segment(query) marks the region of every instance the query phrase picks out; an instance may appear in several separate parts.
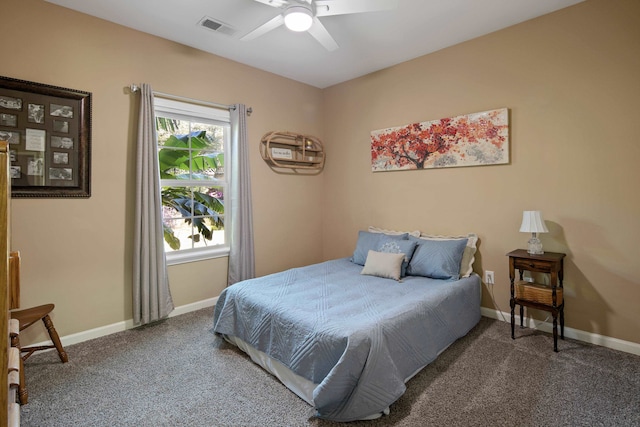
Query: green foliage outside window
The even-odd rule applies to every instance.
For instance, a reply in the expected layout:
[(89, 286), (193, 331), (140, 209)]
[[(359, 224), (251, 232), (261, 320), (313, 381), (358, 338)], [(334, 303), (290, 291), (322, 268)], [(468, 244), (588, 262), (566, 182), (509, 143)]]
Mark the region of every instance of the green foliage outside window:
[[(163, 131), (170, 134), (159, 147), (158, 155), (161, 180), (189, 180), (190, 184), (183, 186), (163, 186), (161, 194), (164, 209), (163, 224), (165, 242), (174, 250), (181, 249), (181, 242), (170, 222), (180, 218), (194, 230), (189, 237), (194, 243), (212, 241), (213, 230), (224, 230), (224, 189), (217, 180), (224, 178), (224, 158), (222, 138), (204, 130), (192, 131), (184, 135), (178, 135), (180, 121), (157, 117), (156, 124), (159, 132)], [(196, 186), (192, 185), (194, 181), (200, 181)]]

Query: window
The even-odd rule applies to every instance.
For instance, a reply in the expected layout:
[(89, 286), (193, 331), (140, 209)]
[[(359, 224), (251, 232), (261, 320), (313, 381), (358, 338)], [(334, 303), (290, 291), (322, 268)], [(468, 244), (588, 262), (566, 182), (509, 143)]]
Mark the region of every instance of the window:
[(227, 255), (229, 251), (228, 240), (225, 225), (225, 197), (228, 186), (228, 179), (225, 173), (225, 161), (228, 162), (230, 125), (230, 115), (228, 110), (154, 97), (158, 143), (158, 159), (163, 210), (164, 241), (168, 264), (172, 264)]

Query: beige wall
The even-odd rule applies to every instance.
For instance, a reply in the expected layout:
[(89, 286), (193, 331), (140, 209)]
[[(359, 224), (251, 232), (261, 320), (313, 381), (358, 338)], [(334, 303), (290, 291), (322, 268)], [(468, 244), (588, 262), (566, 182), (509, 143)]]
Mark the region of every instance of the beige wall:
[[(638, 252), (640, 198), (633, 187), (638, 184), (640, 88), (640, 6), (636, 0), (593, 0), (325, 90), (320, 90), (40, 1), (22, 0), (3, 4), (3, 58), (0, 75), (93, 92), (92, 197), (86, 200), (26, 199), (13, 200), (13, 247), (23, 252), (23, 306), (56, 302), (55, 322), (62, 336), (131, 319), (131, 244), (133, 204), (135, 98), (124, 89), (131, 83), (149, 82), (159, 91), (223, 103), (241, 102), (255, 109), (248, 121), (251, 150), (257, 266), (258, 275), (352, 253), (358, 230), (370, 225), (444, 233), (476, 232), (481, 238), (476, 268), (496, 271), (495, 306), (489, 292), (484, 292), (483, 306), (508, 311), (507, 251), (526, 245), (527, 236), (518, 232), (522, 210), (542, 209), (551, 232), (542, 236), (546, 250), (566, 252), (567, 326), (639, 343), (640, 317), (637, 313), (640, 290), (635, 264)], [(435, 170), (376, 173), (370, 172), (369, 137), (370, 130), (502, 107), (511, 109), (511, 161), (509, 165)], [(328, 156), (325, 172), (317, 177), (292, 177), (271, 173), (258, 154), (258, 140), (268, 130), (293, 130), (318, 135), (326, 143)], [(216, 296), (225, 284), (226, 258), (170, 267), (171, 287), (177, 306)], [(41, 332), (31, 339), (45, 339)]]
[[(253, 107), (253, 114), (248, 118), (254, 203), (257, 273), (263, 274), (321, 260), (321, 202), (317, 196), (322, 190), (322, 177), (293, 177), (274, 174), (261, 159), (258, 148), (260, 137), (269, 130), (292, 130), (321, 136), (321, 90), (215, 56), (81, 14), (38, 0), (3, 1), (3, 57), (0, 75), (93, 92), (92, 169), (92, 196), (88, 199), (76, 200), (46, 199), (13, 199), (12, 247), (22, 252), (22, 305), (26, 307), (47, 302), (55, 302), (54, 323), (62, 336), (131, 319), (132, 218), (134, 209), (135, 113), (138, 98), (124, 89), (132, 83), (148, 82), (158, 91), (227, 104), (239, 102)], [(177, 307), (217, 296), (226, 284), (227, 258), (169, 267), (171, 290)], [(43, 340), (46, 336), (43, 328), (26, 336), (24, 340)]]
[[(637, 264), (640, 229), (640, 170), (640, 120), (640, 2), (633, 0), (589, 1), (325, 90), (325, 137), (330, 155), (325, 172), (325, 203), (332, 208), (324, 218), (325, 258), (349, 255), (355, 243), (357, 230), (372, 225), (405, 230), (417, 229), (432, 233), (477, 233), (481, 239), (476, 271), (492, 270), (496, 272), (495, 304), (484, 286), (483, 306), (509, 312), (508, 260), (504, 255), (513, 249), (526, 247), (527, 235), (518, 232), (523, 210), (541, 209), (551, 232), (540, 236), (546, 250), (567, 253), (565, 269), (566, 301), (566, 326), (640, 343), (640, 285)], [(398, 172), (370, 172), (369, 132), (377, 129), (502, 107), (509, 107), (511, 127), (511, 161), (509, 165)]]

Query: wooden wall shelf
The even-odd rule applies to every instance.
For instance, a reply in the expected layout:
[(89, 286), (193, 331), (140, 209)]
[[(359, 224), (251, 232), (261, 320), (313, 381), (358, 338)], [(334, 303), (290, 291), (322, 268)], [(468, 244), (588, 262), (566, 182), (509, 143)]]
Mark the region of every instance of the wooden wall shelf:
[(277, 173), (290, 174), (299, 174), (314, 175), (320, 173), (323, 169), (325, 160), (325, 156), (323, 144), (317, 137), (284, 131), (274, 131), (266, 133), (262, 138), (260, 145), (260, 152), (264, 161)]

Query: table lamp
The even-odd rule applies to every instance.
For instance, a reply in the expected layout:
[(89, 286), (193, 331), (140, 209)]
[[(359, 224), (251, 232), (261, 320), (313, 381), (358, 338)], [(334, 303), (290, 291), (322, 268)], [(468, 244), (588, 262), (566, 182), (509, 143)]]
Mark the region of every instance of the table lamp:
[(532, 237), (528, 242), (528, 254), (539, 255), (544, 253), (541, 242), (537, 236), (537, 233), (549, 232), (543, 219), (540, 211), (524, 211), (520, 232), (528, 232), (532, 233)]

